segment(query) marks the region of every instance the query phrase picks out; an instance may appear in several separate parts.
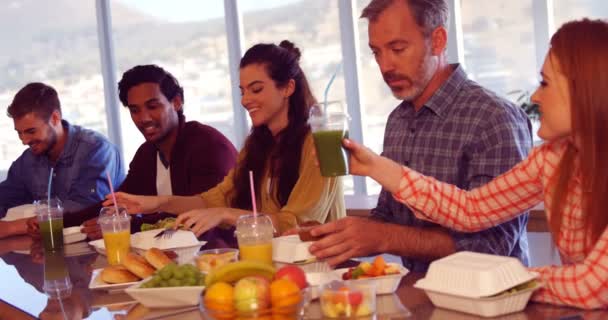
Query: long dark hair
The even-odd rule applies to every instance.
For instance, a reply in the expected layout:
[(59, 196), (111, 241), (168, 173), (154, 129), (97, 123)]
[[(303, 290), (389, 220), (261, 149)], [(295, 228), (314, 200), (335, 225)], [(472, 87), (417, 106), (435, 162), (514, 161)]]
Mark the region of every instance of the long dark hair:
[(580, 163), (580, 171), (582, 187), (582, 197), (581, 209), (583, 213), (582, 219), (586, 236), (590, 236), (591, 243), (583, 242), (587, 253), (594, 246), (608, 225), (608, 217), (606, 213), (608, 186), (608, 153), (604, 146), (608, 136), (608, 70), (608, 21), (583, 19), (566, 23), (554, 34), (551, 40), (550, 53), (548, 57), (555, 68), (565, 75), (569, 82), (571, 114), (572, 118), (572, 136), (576, 141), (580, 141), (580, 150), (570, 145), (560, 161), (556, 181), (551, 208), (550, 230), (554, 239), (558, 239), (565, 221), (563, 216), (567, 198), (575, 172), (577, 156)]
[(244, 149), (244, 157), (237, 166), (234, 178), (234, 187), (232, 197), (232, 207), (248, 210), (252, 210), (252, 203), (249, 188), (249, 169), (254, 172), (255, 189), (258, 199), (262, 193), (261, 180), (268, 164), (270, 166), (269, 175), (276, 177), (275, 182), (278, 186), (277, 198), (282, 207), (286, 204), (293, 188), (299, 177), (300, 160), (304, 141), (310, 130), (308, 122), (309, 107), (316, 102), (305, 76), (299, 65), (300, 51), (291, 41), (283, 40), (279, 46), (272, 44), (257, 44), (247, 50), (240, 63), (240, 69), (253, 64), (259, 64), (264, 66), (267, 73), (278, 88), (284, 88), (292, 78), (295, 82), (295, 90), (288, 100), (288, 126), (274, 137), (268, 127), (264, 125), (253, 127), (245, 142)]

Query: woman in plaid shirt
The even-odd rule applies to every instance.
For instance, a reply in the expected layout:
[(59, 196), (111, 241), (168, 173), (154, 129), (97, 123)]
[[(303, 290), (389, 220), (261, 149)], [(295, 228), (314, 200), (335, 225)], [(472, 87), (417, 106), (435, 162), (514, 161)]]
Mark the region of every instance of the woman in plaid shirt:
[(608, 148), (604, 145), (608, 139), (608, 21), (585, 19), (564, 24), (551, 39), (551, 48), (542, 68), (540, 85), (532, 97), (532, 101), (539, 105), (542, 116), (538, 135), (547, 142), (533, 150), (528, 158), (486, 185), (468, 192), (426, 176), (377, 155), (368, 149), (349, 140), (343, 142), (351, 152), (351, 173), (372, 177), (393, 193), (395, 198), (409, 206), (419, 218), (429, 220), (460, 231), (471, 232), (482, 230), (506, 221), (543, 201), (552, 236), (562, 257), (564, 266), (548, 266), (530, 269), (539, 273), (543, 287), (532, 296), (535, 301), (586, 308), (608, 308), (608, 215)]

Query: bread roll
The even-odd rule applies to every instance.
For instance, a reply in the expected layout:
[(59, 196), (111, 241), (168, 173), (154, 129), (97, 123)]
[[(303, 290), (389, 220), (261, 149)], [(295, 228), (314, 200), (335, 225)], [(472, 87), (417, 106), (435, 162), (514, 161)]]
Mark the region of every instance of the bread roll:
[(172, 260), (163, 252), (157, 248), (151, 248), (145, 252), (144, 257), (148, 263), (158, 270), (161, 269), (168, 264), (172, 262)]
[(105, 268), (101, 271), (101, 280), (107, 283), (115, 284), (120, 283), (124, 283), (138, 281), (141, 279), (129, 271), (122, 265), (117, 265), (115, 266), (109, 266)]
[(143, 279), (148, 277), (152, 275), (155, 271), (153, 267), (147, 263), (145, 259), (137, 254), (130, 253), (124, 258), (123, 264), (128, 270), (139, 277)]

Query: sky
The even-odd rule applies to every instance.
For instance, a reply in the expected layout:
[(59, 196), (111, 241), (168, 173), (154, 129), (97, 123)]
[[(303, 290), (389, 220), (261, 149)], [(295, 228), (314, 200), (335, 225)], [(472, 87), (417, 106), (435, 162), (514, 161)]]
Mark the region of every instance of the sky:
[[(224, 0), (113, 0), (123, 4), (131, 8), (157, 18), (171, 22), (203, 21), (212, 18), (224, 17)], [(238, 0), (238, 5), (242, 12), (247, 12), (281, 6), (300, 1), (301, 0)]]

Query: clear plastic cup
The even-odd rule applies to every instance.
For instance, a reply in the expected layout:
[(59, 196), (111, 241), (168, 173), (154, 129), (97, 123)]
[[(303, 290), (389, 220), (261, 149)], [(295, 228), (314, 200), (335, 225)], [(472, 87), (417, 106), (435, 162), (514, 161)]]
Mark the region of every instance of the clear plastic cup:
[(272, 222), (269, 216), (262, 214), (252, 215), (254, 214), (249, 214), (238, 217), (236, 224), (236, 232), (239, 249), (240, 260), (252, 260), (270, 264), (272, 264), (272, 241), (274, 230)]
[(64, 252), (61, 250), (57, 251), (48, 251), (44, 253), (44, 281), (43, 290), (51, 299), (65, 298), (71, 294), (72, 286), (67, 268), (65, 263)]
[(64, 245), (63, 232), (63, 208), (60, 199), (51, 198), (49, 203), (48, 199), (39, 200), (34, 202), (36, 209), (36, 214), (41, 236), (41, 240), (45, 251), (53, 251), (62, 250)]
[(98, 222), (102, 231), (107, 259), (109, 264), (112, 265), (120, 264), (129, 252), (130, 248), (130, 217), (125, 208), (118, 208), (118, 213), (113, 205), (112, 207), (105, 207), (101, 209)]
[(313, 134), (316, 152), (322, 176), (328, 177), (343, 176), (349, 174), (349, 155), (346, 149), (342, 145), (342, 140), (348, 137), (348, 129), (349, 117), (340, 102), (329, 102), (325, 108), (323, 104), (316, 104), (310, 107), (309, 123)]
[(368, 317), (373, 315), (376, 310), (376, 296), (375, 285), (371, 282), (366, 281), (359, 283), (352, 281), (333, 281), (321, 286), (320, 300), (321, 308), (324, 317), (331, 318), (349, 318)]

